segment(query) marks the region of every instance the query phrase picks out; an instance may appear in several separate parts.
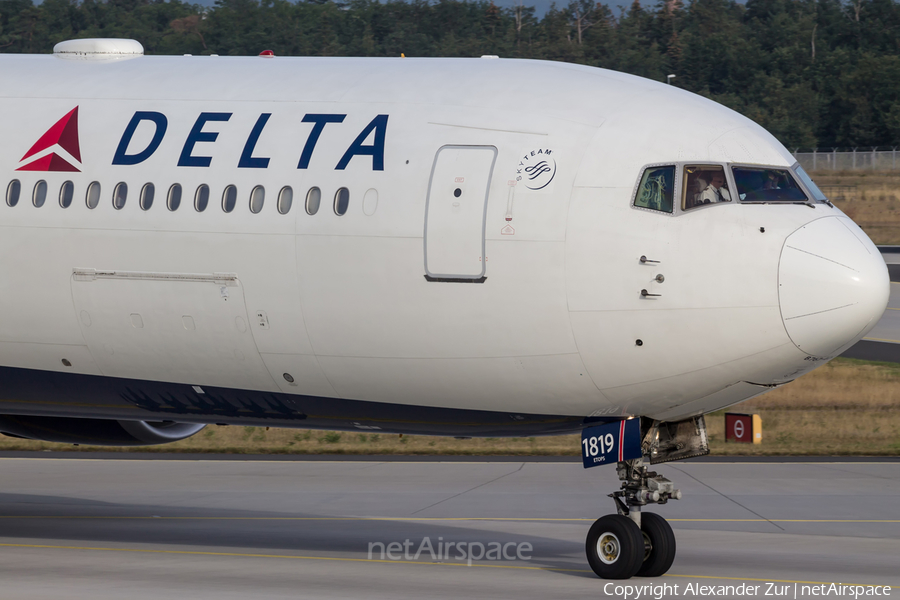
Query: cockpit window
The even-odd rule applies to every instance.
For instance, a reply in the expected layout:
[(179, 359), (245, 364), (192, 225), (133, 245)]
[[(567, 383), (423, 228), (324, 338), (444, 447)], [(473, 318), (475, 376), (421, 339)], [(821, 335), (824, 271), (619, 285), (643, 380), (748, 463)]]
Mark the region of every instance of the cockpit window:
[(682, 201), (682, 209), (686, 210), (704, 205), (732, 201), (731, 194), (729, 190), (724, 168), (720, 165), (685, 165), (683, 181), (684, 189)]
[(750, 202), (805, 202), (809, 200), (788, 169), (739, 167), (733, 167), (733, 172), (740, 200)]
[(818, 202), (827, 202), (827, 198), (801, 166), (798, 163), (794, 168), (795, 173), (802, 183)]
[(672, 213), (673, 209), (675, 166), (663, 166), (661, 167), (648, 167), (644, 172), (635, 197), (634, 206), (636, 207)]

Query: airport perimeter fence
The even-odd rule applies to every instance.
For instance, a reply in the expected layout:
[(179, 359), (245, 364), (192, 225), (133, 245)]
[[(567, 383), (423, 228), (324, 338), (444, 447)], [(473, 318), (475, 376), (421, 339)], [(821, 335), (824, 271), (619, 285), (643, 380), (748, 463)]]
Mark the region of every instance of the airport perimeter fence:
[(843, 150), (835, 149), (815, 149), (810, 152), (800, 152), (796, 150), (792, 153), (806, 171), (851, 171), (855, 170), (886, 171), (893, 171), (900, 170), (900, 153), (897, 146), (887, 150), (875, 148)]

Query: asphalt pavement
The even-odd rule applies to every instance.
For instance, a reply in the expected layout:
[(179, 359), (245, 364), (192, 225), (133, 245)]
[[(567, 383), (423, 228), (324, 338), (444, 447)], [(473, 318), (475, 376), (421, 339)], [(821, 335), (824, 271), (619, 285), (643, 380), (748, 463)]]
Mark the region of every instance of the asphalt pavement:
[[(502, 462), (318, 461), (4, 458), (0, 460), (0, 557), (1, 598), (88, 598), (92, 600), (160, 598), (545, 598), (624, 597), (592, 574), (584, 558), (584, 538), (593, 520), (614, 510), (607, 494), (618, 487), (613, 467), (585, 470), (576, 462), (506, 461)], [(900, 506), (900, 461), (686, 461), (657, 466), (684, 492), (684, 499), (654, 509), (674, 527), (679, 551), (668, 576), (628, 581), (629, 585), (669, 585), (662, 597), (705, 596), (697, 586), (733, 586), (718, 597), (742, 597), (734, 586), (762, 586), (749, 596), (762, 598), (769, 583), (804, 597), (802, 586), (845, 584), (888, 586), (893, 595), (900, 594)]]

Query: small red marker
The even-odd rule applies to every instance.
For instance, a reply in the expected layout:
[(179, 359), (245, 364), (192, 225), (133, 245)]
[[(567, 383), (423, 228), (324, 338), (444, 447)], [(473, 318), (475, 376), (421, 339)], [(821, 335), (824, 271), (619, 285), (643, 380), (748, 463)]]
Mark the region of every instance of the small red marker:
[(275, 55), (274, 51), (270, 50), (262, 50), (264, 51), (260, 52), (259, 56), (264, 57), (275, 57)]

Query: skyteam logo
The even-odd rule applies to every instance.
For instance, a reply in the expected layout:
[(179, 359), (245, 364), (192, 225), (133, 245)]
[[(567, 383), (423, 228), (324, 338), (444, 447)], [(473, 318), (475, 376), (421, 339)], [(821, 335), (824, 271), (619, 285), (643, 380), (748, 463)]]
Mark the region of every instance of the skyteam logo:
[(81, 159), (78, 129), (78, 107), (76, 106), (46, 131), (21, 159), (19, 163), (26, 162), (15, 170), (19, 171), (58, 172), (80, 172)]
[(516, 168), (516, 181), (521, 183), (526, 188), (533, 191), (544, 190), (553, 182), (557, 169), (556, 161), (552, 149), (541, 148), (524, 153)]

